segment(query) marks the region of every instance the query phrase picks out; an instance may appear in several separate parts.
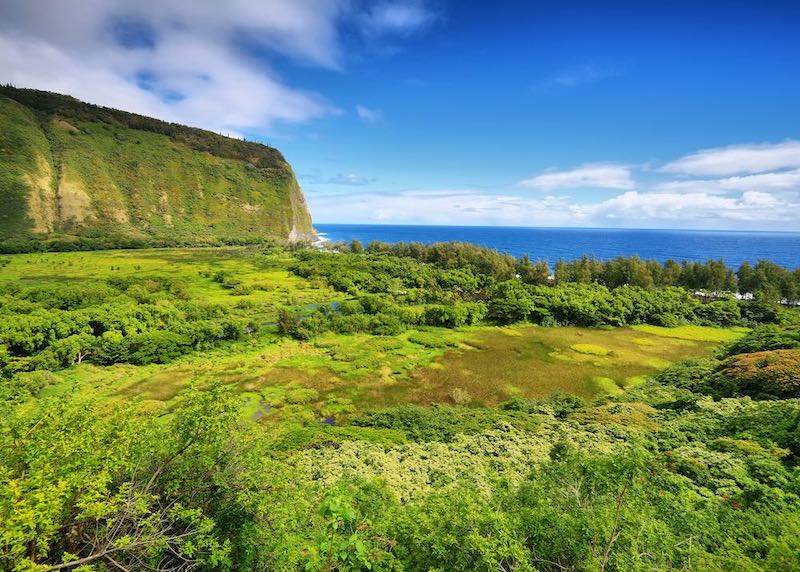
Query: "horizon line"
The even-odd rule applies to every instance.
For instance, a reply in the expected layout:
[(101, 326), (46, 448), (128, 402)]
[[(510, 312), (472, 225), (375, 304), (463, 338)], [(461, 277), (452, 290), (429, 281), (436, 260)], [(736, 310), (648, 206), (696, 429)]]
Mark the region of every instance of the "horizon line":
[(680, 228), (634, 227), (596, 227), (574, 226), (534, 226), (512, 225), (470, 224), (440, 224), (418, 223), (346, 222), (312, 222), (312, 226), (320, 225), (335, 226), (417, 227), (446, 228), (499, 228), (541, 230), (591, 230), (614, 231), (652, 231), (675, 232), (715, 232), (738, 233), (759, 233), (800, 235), (800, 230), (766, 230), (756, 229), (752, 230), (732, 229)]

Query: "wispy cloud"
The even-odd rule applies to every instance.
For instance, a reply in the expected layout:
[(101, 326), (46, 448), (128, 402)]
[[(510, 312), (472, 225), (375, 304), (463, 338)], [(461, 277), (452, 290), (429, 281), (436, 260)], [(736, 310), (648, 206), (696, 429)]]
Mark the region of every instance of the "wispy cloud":
[(784, 171), (770, 172), (739, 176), (725, 177), (714, 179), (703, 178), (699, 179), (692, 179), (670, 180), (656, 185), (655, 190), (665, 192), (682, 192), (722, 194), (738, 191), (761, 191), (797, 193), (800, 197), (800, 169), (793, 169)]
[(769, 193), (749, 191), (736, 196), (723, 196), (704, 193), (675, 193), (628, 191), (606, 200), (594, 203), (582, 203), (566, 197), (550, 196), (534, 199), (508, 194), (494, 194), (473, 190), (420, 190), (395, 193), (351, 193), (347, 195), (309, 195), (309, 201), (318, 221), (409, 224), (482, 224), (506, 226), (568, 226), (681, 228), (793, 228), (800, 223), (800, 201), (786, 199)]
[[(612, 163), (589, 163), (570, 170), (547, 170), (521, 182), (513, 189), (493, 191), (474, 189), (407, 190), (395, 193), (353, 192), (346, 195), (311, 195), (309, 200), (319, 221), (336, 222), (516, 225), (523, 226), (567, 226), (750, 229), (797, 230), (800, 226), (800, 168), (786, 168), (752, 174), (693, 178), (663, 170)], [(584, 188), (600, 188), (620, 192), (611, 197), (580, 200), (571, 196), (558, 196), (556, 192)], [(789, 144), (740, 146), (736, 148), (782, 149), (783, 155), (762, 161), (757, 168), (784, 167), (793, 161), (784, 148)], [(518, 188), (530, 188), (553, 193), (542, 197), (532, 197)], [(704, 156), (702, 151), (686, 157)]]
[(578, 188), (599, 188), (627, 190), (635, 188), (635, 183), (631, 175), (631, 167), (610, 163), (589, 163), (573, 169), (565, 170), (549, 170), (530, 178), (520, 181), (519, 185), (524, 187), (542, 190), (548, 190)]
[(348, 174), (339, 174), (329, 179), (328, 182), (332, 184), (355, 186), (362, 186), (367, 184), (371, 181), (364, 177), (354, 173)]
[(354, 221), (380, 223), (536, 225), (568, 225), (582, 219), (581, 207), (570, 203), (566, 198), (550, 197), (530, 200), (511, 195), (495, 195), (472, 190), (454, 190), (445, 189), (406, 191), (395, 193), (352, 193), (346, 196), (337, 195), (309, 196), (309, 203), (314, 212), (325, 213), (317, 219), (326, 222), (350, 222)]
[(702, 150), (685, 156), (667, 164), (663, 168), (663, 172), (702, 176), (723, 176), (759, 173), (790, 168), (800, 168), (800, 141), (790, 140), (776, 144), (736, 145)]
[(629, 191), (590, 207), (592, 219), (605, 226), (615, 223), (632, 224), (645, 224), (649, 226), (693, 226), (735, 228), (739, 223), (776, 224), (800, 221), (800, 216), (796, 211), (800, 205), (763, 192), (749, 191), (737, 196), (728, 197), (703, 193), (678, 193)]
[(622, 73), (620, 69), (600, 66), (593, 64), (586, 64), (563, 70), (544, 82), (545, 85), (565, 87), (573, 87), (581, 85), (593, 83), (608, 78), (618, 76)]
[(377, 109), (373, 109), (362, 105), (357, 105), (355, 109), (357, 114), (360, 119), (366, 123), (373, 124), (380, 123), (378, 122), (382, 121), (383, 116), (381, 111)]
[(435, 13), (431, 10), (421, 1), (381, 1), (368, 8), (357, 18), (363, 33), (370, 36), (387, 33), (408, 34), (424, 28), (435, 20)]

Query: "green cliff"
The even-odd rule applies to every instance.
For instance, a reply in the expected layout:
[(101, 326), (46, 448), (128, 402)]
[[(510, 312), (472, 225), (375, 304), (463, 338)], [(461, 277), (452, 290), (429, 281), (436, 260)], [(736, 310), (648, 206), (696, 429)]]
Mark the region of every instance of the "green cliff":
[(279, 151), (271, 147), (112, 109), (87, 104), (70, 97), (47, 92), (2, 86), (0, 90), (0, 240), (56, 241), (60, 244), (85, 241), (132, 240), (144, 244), (163, 243), (200, 244), (257, 242), (266, 238), (305, 239), (314, 237), (310, 216), (301, 190), (290, 167)]

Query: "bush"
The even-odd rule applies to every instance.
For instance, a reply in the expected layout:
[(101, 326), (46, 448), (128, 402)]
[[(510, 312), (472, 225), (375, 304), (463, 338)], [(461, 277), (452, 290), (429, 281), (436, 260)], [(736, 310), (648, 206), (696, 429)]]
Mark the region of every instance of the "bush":
[(691, 391), (697, 393), (709, 393), (711, 389), (709, 385), (709, 380), (716, 370), (717, 363), (708, 359), (689, 359), (670, 366), (656, 375), (653, 379), (661, 384)]
[(487, 309), (487, 317), (500, 324), (506, 324), (526, 320), (535, 308), (534, 302), (529, 290), (523, 283), (517, 280), (509, 280), (498, 284), (492, 289)]
[(405, 325), (401, 322), (399, 318), (393, 315), (385, 314), (378, 314), (373, 316), (370, 325), (370, 332), (377, 335), (396, 335), (405, 331)]
[(776, 325), (766, 324), (768, 325), (761, 325), (749, 332), (743, 337), (729, 345), (725, 349), (724, 355), (729, 356), (742, 353), (747, 353), (780, 349), (791, 349), (800, 348), (800, 328), (782, 328)]
[(131, 351), (130, 358), (131, 363), (142, 365), (154, 363), (166, 363), (173, 360), (187, 352), (191, 346), (191, 340), (187, 337), (168, 330), (156, 330), (137, 335), (133, 339), (130, 346)]
[(726, 327), (732, 326), (740, 323), (741, 319), (740, 308), (738, 302), (734, 299), (730, 299), (714, 301), (706, 304), (702, 304), (695, 309), (695, 315), (701, 323)]
[(736, 355), (726, 360), (719, 369), (719, 377), (716, 383), (725, 394), (733, 388), (734, 395), (746, 395), (760, 399), (779, 399), (800, 398), (800, 349), (781, 349)]

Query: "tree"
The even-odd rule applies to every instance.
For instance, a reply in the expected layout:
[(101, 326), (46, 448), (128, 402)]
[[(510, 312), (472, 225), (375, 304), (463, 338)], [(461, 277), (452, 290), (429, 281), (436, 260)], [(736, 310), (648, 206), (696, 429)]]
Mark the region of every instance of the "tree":
[(743, 294), (752, 293), (756, 292), (757, 286), (755, 271), (749, 262), (745, 261), (740, 266), (737, 272), (739, 292)]
[(554, 275), (556, 285), (562, 283), (569, 281), (569, 277), (566, 262), (561, 258), (556, 262), (555, 269), (555, 273)]
[(137, 335), (132, 339), (130, 361), (138, 365), (144, 365), (154, 363), (166, 363), (175, 359), (181, 355), (191, 347), (191, 340), (186, 336), (167, 330), (153, 330)]
[(541, 285), (548, 284), (550, 280), (550, 269), (547, 261), (540, 261), (532, 262), (526, 253), (518, 262), (517, 267), (517, 273), (522, 281), (528, 284)]
[(528, 289), (519, 280), (509, 280), (498, 284), (493, 288), (486, 315), (491, 319), (502, 324), (510, 323), (527, 319), (536, 306)]
[(664, 268), (661, 277), (660, 285), (665, 286), (675, 286), (680, 283), (681, 273), (681, 267), (674, 259), (668, 259), (664, 264)]

